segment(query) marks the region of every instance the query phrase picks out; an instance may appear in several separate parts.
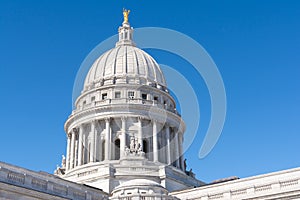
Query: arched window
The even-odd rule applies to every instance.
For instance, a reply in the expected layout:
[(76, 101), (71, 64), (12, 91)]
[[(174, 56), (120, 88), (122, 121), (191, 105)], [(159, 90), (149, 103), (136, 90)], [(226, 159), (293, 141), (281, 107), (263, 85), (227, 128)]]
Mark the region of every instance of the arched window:
[(116, 139), (114, 145), (115, 143), (115, 149), (114, 154), (115, 152), (115, 160), (119, 160), (120, 158), (120, 139)]
[(102, 141), (101, 150), (101, 159), (99, 160), (103, 161), (105, 158), (105, 141), (106, 140)]

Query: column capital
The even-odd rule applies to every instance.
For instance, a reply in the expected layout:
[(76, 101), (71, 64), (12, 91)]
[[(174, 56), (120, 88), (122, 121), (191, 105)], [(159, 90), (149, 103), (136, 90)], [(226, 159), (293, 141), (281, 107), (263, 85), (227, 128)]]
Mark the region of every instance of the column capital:
[(70, 133), (67, 133), (68, 140), (70, 137), (71, 139), (72, 133), (68, 132)]
[(146, 119), (147, 118), (143, 116), (139, 116), (137, 117), (139, 121)]
[(72, 132), (76, 134), (77, 132), (78, 134), (78, 130), (79, 131), (77, 127), (75, 128), (74, 129), (73, 127)]
[(95, 124), (99, 121), (97, 119), (93, 119), (94, 120), (90, 120), (92, 121), (90, 122)]
[(122, 116), (121, 119), (121, 121), (126, 121), (127, 119), (127, 117), (126, 116)]
[(158, 120), (156, 119), (151, 119), (151, 123), (154, 124), (154, 123), (157, 124), (158, 122)]
[(83, 129), (84, 125), (86, 124), (83, 123), (79, 125), (79, 129)]
[(111, 118), (109, 117), (105, 118), (104, 119), (106, 123), (109, 122), (110, 122)]

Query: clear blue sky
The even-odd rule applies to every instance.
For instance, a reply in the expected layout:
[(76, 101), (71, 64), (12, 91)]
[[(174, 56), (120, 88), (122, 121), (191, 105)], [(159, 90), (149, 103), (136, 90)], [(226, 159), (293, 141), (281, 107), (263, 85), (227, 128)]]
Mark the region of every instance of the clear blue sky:
[[(130, 20), (132, 27), (161, 27), (173, 29), (189, 35), (203, 46), (215, 61), (223, 78), (227, 96), (227, 116), (223, 132), (216, 146), (208, 156), (200, 160), (197, 156), (203, 137), (200, 131), (187, 153), (188, 167), (192, 167), (198, 178), (208, 182), (216, 179), (234, 175), (244, 177), (296, 167), (300, 166), (300, 23), (300, 2), (287, 0), (202, 1), (198, 0), (190, 1), (127, 0), (101, 1), (35, 1), (29, 0), (25, 1), (4, 0), (0, 2), (0, 81), (1, 129), (0, 160), (34, 170), (52, 172), (61, 159), (61, 155), (65, 154), (66, 138), (63, 128), (64, 123), (72, 109), (72, 89), (77, 71), (86, 55), (100, 42), (117, 33), (117, 28), (122, 22), (122, 7), (132, 10)], [(200, 77), (190, 81), (197, 86), (203, 98), (201, 105), (203, 112), (203, 126), (207, 126), (210, 107), (207, 91)], [(156, 50), (148, 50), (158, 62), (172, 65), (172, 56)], [(186, 70), (187, 75), (193, 72)], [(180, 65), (185, 61), (178, 61)]]

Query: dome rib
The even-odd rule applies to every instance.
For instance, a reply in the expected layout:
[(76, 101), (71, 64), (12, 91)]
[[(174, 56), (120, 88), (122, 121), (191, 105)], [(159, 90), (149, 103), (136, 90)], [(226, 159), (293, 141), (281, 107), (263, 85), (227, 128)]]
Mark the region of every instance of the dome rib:
[(143, 66), (145, 70), (145, 74), (147, 78), (149, 74), (149, 68), (148, 70), (147, 63), (145, 57), (141, 56), (141, 57), (143, 61)]
[[(117, 66), (116, 68), (116, 62), (117, 58), (116, 60), (117, 57), (115, 57), (114, 60), (114, 74), (117, 74), (116, 70)], [(116, 55), (118, 55), (120, 48), (119, 46), (116, 51)]]
[(139, 62), (137, 58), (137, 55), (135, 51), (133, 51), (134, 53), (134, 59), (133, 63), (136, 63), (136, 73), (139, 74), (140, 74), (139, 67)]
[(124, 60), (125, 70), (126, 75), (128, 72), (127, 59), (127, 46), (125, 46), (124, 57), (123, 62)]

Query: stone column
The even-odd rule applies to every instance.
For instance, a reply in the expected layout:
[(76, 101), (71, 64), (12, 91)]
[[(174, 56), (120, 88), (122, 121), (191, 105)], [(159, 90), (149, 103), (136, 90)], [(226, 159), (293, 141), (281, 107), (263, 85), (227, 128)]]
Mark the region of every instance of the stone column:
[(78, 129), (76, 129), (75, 140), (75, 145), (73, 146), (75, 146), (74, 161), (74, 167), (78, 166), (78, 137), (77, 139), (78, 135)]
[(75, 136), (76, 132), (75, 134), (75, 129), (72, 130), (71, 142), (71, 146), (70, 161), (70, 169), (74, 168), (75, 150), (75, 140), (76, 134)]
[(179, 132), (179, 145), (178, 143), (179, 147), (179, 151), (180, 161), (180, 166), (182, 170), (186, 170), (184, 168), (184, 159), (183, 155), (184, 157), (183, 150), (183, 133)]
[(157, 133), (157, 121), (155, 120), (151, 121), (153, 122), (153, 160), (154, 162), (158, 162), (158, 148)]
[(99, 144), (98, 141), (98, 133), (97, 128), (99, 125), (98, 121), (96, 119), (95, 123), (94, 134), (94, 162), (98, 162), (97, 161), (99, 157), (98, 155), (97, 157)]
[(71, 144), (71, 133), (68, 133), (67, 136), (67, 153), (66, 166), (66, 170), (69, 170), (70, 168), (70, 155), (71, 157), (70, 152), (71, 146), (70, 148)]
[(120, 149), (120, 154), (121, 154), (120, 156), (121, 158), (125, 156), (125, 152), (126, 140), (126, 119), (127, 118), (123, 117), (121, 119), (122, 125), (121, 130), (121, 134)]
[(79, 129), (78, 144), (78, 166), (82, 165), (83, 153), (83, 125), (80, 125)]
[(171, 155), (172, 151), (171, 153), (170, 142), (170, 129), (168, 125), (166, 125), (166, 135), (167, 151), (167, 156), (166, 154), (167, 158), (167, 164), (170, 165), (171, 165), (172, 161), (171, 160)]
[(105, 119), (106, 125), (105, 140), (105, 160), (110, 160), (111, 156), (110, 155), (110, 119), (108, 118)]
[(87, 158), (88, 154), (87, 143), (87, 138), (85, 134), (83, 134), (83, 139), (82, 137), (83, 141), (82, 139), (83, 147), (83, 148), (82, 152), (83, 150), (82, 155), (83, 155), (82, 159), (82, 163), (85, 164), (87, 163), (88, 159)]
[(142, 136), (143, 138), (142, 133), (142, 118), (140, 117), (138, 117), (138, 142), (140, 145), (140, 147), (143, 151), (143, 145)]
[(91, 123), (91, 131), (90, 133), (91, 135), (90, 140), (91, 138), (90, 146), (91, 144), (90, 151), (90, 159), (89, 157), (90, 162), (95, 162), (95, 122), (94, 119)]
[(179, 161), (179, 152), (178, 137), (178, 133), (176, 130), (175, 134), (174, 139), (175, 146), (174, 144), (175, 150), (174, 148), (175, 152), (176, 166), (177, 167), (179, 167), (180, 166)]

